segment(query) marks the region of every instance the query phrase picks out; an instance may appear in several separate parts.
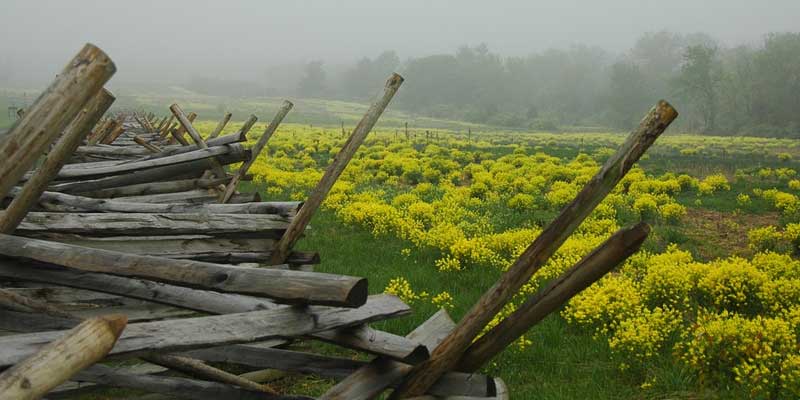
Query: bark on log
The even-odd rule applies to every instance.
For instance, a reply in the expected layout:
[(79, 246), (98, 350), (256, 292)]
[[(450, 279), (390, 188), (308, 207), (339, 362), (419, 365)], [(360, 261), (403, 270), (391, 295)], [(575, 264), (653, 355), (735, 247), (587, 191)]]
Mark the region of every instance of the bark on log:
[(112, 315), (105, 317), (88, 320), (69, 331), (57, 331), (47, 337), (48, 344), (41, 346), (42, 341), (33, 346), (39, 348), (28, 352), (24, 357), (17, 357), (16, 361), (4, 365), (17, 364), (0, 375), (0, 391), (6, 399), (36, 399), (41, 397), (51, 389), (66, 381), (77, 372), (100, 360), (111, 350), (127, 323), (126, 317), (122, 315)]
[(234, 175), (230, 183), (228, 183), (220, 203), (227, 203), (235, 192), (239, 182), (247, 173), (249, 169), (258, 157), (261, 152), (284, 118), (292, 108), (293, 104), (288, 101), (284, 101), (278, 112), (263, 133), (255, 145), (251, 148), (252, 156), (250, 160), (243, 163), (239, 169)]
[(268, 297), (287, 303), (326, 304), (347, 307), (358, 307), (367, 300), (367, 280), (361, 278), (321, 273), (289, 270), (241, 268), (188, 260), (177, 260), (107, 251), (0, 234), (0, 254), (12, 257), (19, 257), (81, 270), (144, 278), (213, 290)]
[(88, 43), (67, 65), (54, 81), (26, 111), (25, 115), (14, 123), (8, 132), (0, 138), (0, 153), (2, 157), (0, 164), (0, 196), (5, 196), (8, 192), (33, 165), (35, 161), (75, 117), (89, 100), (97, 93), (116, 71), (115, 65), (102, 50)]
[(101, 89), (78, 114), (68, 126), (63, 135), (41, 165), (35, 170), (33, 174), (0, 217), (0, 233), (11, 233), (22, 220), (44, 191), (49, 184), (89, 131), (112, 104), (115, 98), (112, 94), (105, 89)]
[(463, 353), (481, 331), (512, 297), (553, 254), (634, 165), (644, 153), (677, 116), (677, 111), (665, 101), (660, 101), (654, 106), (615, 154), (607, 161), (599, 172), (585, 186), (582, 190), (543, 231), (515, 262), (500, 278), (475, 304), (467, 314), (462, 318), (457, 327), (443, 343), (436, 350), (429, 360), (415, 368), (397, 391), (393, 393), (392, 398), (412, 397), (425, 394), (428, 387), (446, 371), (453, 370)]
[(620, 230), (576, 264), (529, 299), (510, 315), (472, 344), (467, 350), (458, 364), (458, 369), (465, 372), (475, 372), (545, 317), (559, 308), (571, 298), (605, 275), (639, 249), (649, 233), (649, 227), (643, 222), (631, 228)]
[(273, 253), (272, 264), (282, 264), (289, 251), (300, 237), (316, 211), (322, 203), (330, 190), (370, 131), (373, 127), (403, 82), (403, 78), (397, 74), (393, 74), (386, 82), (382, 98), (372, 105), (356, 127), (347, 141), (326, 170), (323, 176), (302, 207), (297, 216), (292, 222)]

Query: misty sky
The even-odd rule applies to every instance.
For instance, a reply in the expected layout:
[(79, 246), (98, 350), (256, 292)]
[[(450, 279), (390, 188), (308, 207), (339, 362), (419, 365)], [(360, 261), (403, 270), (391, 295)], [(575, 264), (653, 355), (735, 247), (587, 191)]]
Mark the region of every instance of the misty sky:
[(505, 55), (523, 55), (553, 47), (564, 48), (574, 44), (598, 46), (614, 52), (624, 52), (632, 46), (636, 38), (644, 32), (666, 30), (684, 33), (706, 32), (728, 46), (758, 43), (766, 32), (800, 31), (800, 0), (684, 0), (658, 1), (643, 0), (475, 1), (370, 0), (334, 1), (155, 1), (151, 0), (105, 1), (73, 0), (68, 1), (2, 0), (0, 4), (0, 70), (11, 71), (12, 81), (49, 80), (86, 41), (94, 43), (107, 52), (119, 67), (113, 81), (176, 80), (194, 75), (249, 79), (256, 76), (263, 77), (266, 67), (323, 59), (329, 65), (350, 63), (363, 56), (374, 56), (384, 50), (396, 50), (401, 58), (454, 51), (458, 46), (487, 43), (492, 51)]

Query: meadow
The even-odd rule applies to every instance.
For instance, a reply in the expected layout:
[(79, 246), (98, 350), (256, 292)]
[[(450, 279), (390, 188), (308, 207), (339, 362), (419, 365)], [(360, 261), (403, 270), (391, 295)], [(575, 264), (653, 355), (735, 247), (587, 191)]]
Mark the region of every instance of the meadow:
[[(788, 399), (800, 396), (800, 263), (795, 258), (800, 242), (800, 164), (800, 146), (791, 140), (741, 137), (719, 137), (667, 134), (659, 141), (494, 322), (577, 261), (617, 229), (644, 220), (654, 229), (640, 252), (534, 328), (484, 369), (505, 379), (516, 398), (564, 399), (581, 398), (743, 398)], [(383, 128), (371, 133), (326, 200), (300, 247), (319, 251), (323, 260), (319, 270), (369, 277), (372, 292), (392, 292), (414, 306), (415, 316), (387, 323), (382, 327), (404, 335), (442, 306), (458, 319), (600, 167), (626, 135), (613, 133), (535, 133), (492, 130), (437, 130)], [(339, 126), (285, 125), (274, 135), (253, 169), (252, 187), (269, 199), (304, 199), (345, 139)], [(305, 379), (291, 383), (323, 390), (330, 382)], [(200, 122), (202, 130), (212, 130), (214, 121)], [(249, 140), (255, 140), (264, 125), (258, 125)]]

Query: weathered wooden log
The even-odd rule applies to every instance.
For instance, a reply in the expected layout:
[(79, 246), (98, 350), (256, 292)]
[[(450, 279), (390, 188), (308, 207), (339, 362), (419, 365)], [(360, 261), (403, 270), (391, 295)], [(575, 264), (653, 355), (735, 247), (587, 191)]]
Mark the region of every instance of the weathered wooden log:
[(49, 184), (89, 131), (112, 104), (115, 99), (113, 95), (105, 89), (101, 89), (85, 106), (67, 127), (63, 135), (52, 150), (19, 192), (0, 217), (0, 233), (11, 233), (24, 218), (27, 213)]
[[(4, 363), (5, 366), (17, 364), (0, 375), (0, 391), (6, 399), (37, 399), (81, 370), (101, 359), (111, 350), (127, 323), (126, 317), (122, 315), (113, 315), (106, 317), (88, 320), (69, 331), (57, 331), (42, 342), (34, 344), (33, 349), (26, 352), (24, 357), (16, 357), (15, 361)], [(40, 343), (50, 342), (42, 347)]]
[[(351, 326), (410, 314), (410, 308), (394, 296), (386, 295), (373, 296), (361, 307), (347, 309), (317, 306), (305, 308), (286, 306), (253, 312), (130, 324), (109, 354), (121, 357), (132, 357), (156, 351), (176, 351), (213, 346), (257, 341), (280, 337), (294, 337), (339, 327)], [(4, 336), (0, 337), (0, 367), (12, 365), (31, 355), (44, 343), (55, 339), (64, 333), (63, 330)]]
[[(351, 374), (331, 388), (317, 399), (322, 400), (330, 400), (339, 399), (344, 400), (371, 399), (376, 397), (392, 384), (397, 382), (411, 370), (412, 366), (387, 358), (379, 357)], [(442, 309), (406, 336), (408, 339), (420, 342), (431, 352), (440, 343), (455, 326), (455, 324), (444, 309)]]
[[(219, 238), (207, 235), (149, 236), (122, 236), (102, 237), (65, 234), (45, 233), (41, 238), (51, 241), (86, 247), (140, 255), (144, 255), (177, 259), (188, 259), (229, 264), (252, 262), (259, 263), (268, 261), (271, 254), (271, 249), (275, 243), (275, 239), (243, 238)], [(308, 265), (319, 264), (320, 260), (319, 254), (315, 252), (292, 251), (287, 259), (287, 264), (298, 265)]]
[(100, 140), (100, 143), (105, 144), (110, 144), (115, 142), (125, 131), (124, 125), (114, 122), (112, 125), (112, 130), (111, 128), (105, 136)]
[[(278, 307), (276, 304), (266, 299), (228, 293), (192, 289), (184, 287), (131, 278), (98, 273), (77, 271), (60, 268), (50, 268), (0, 260), (0, 277), (63, 285), (121, 295), (199, 311), (220, 314), (238, 313)], [(388, 357), (412, 364), (418, 363), (428, 358), (428, 352), (425, 347), (404, 337), (378, 330), (364, 325), (348, 329), (338, 329), (310, 334), (311, 338), (321, 340), (357, 350)]]
[(194, 234), (219, 235), (236, 235), (247, 234), (251, 237), (273, 238), (279, 237), (288, 224), (289, 219), (273, 214), (207, 214), (183, 213), (161, 214), (125, 213), (66, 213), (30, 212), (18, 227), (17, 233), (26, 236), (35, 236), (40, 233), (67, 233), (99, 236), (142, 235), (149, 236), (162, 234), (167, 235)]
[(239, 169), (234, 175), (231, 181), (226, 187), (224, 194), (220, 203), (227, 203), (235, 192), (239, 182), (244, 177), (263, 149), (282, 121), (294, 105), (288, 101), (284, 101), (278, 112), (263, 133), (255, 145), (251, 148), (252, 156), (250, 160), (243, 163)]
[(463, 353), (481, 331), (512, 297), (553, 254), (634, 165), (644, 153), (677, 116), (677, 111), (665, 101), (660, 101), (654, 106), (615, 154), (607, 160), (603, 167), (584, 187), (580, 192), (543, 231), (491, 288), (476, 302), (468, 313), (462, 318), (457, 327), (435, 351), (429, 360), (416, 367), (397, 391), (393, 395), (394, 399), (425, 394), (426, 390), (444, 371), (453, 370)]
[(316, 211), (322, 203), (330, 190), (368, 134), (371, 130), (403, 82), (403, 78), (399, 74), (394, 74), (387, 80), (382, 98), (370, 107), (347, 141), (326, 170), (322, 178), (312, 192), (278, 244), (273, 254), (272, 264), (281, 264), (290, 250), (301, 236)]
[(239, 131), (242, 134), (246, 135), (249, 131), (256, 123), (258, 119), (255, 115), (251, 114), (248, 118), (243, 124)]
[(260, 384), (208, 365), (199, 360), (184, 356), (168, 355), (153, 353), (143, 357), (144, 360), (159, 365), (205, 380), (209, 380), (241, 387), (243, 388), (275, 395), (279, 394), (269, 386)]
[(327, 304), (348, 307), (358, 307), (366, 302), (367, 290), (367, 279), (322, 273), (290, 270), (242, 268), (189, 260), (179, 260), (130, 254), (17, 237), (8, 235), (0, 235), (0, 253), (7, 256), (24, 258), (85, 271), (109, 273), (117, 275), (137, 277), (219, 291), (270, 297), (282, 302), (310, 304)]
[[(219, 197), (218, 193), (210, 189), (198, 189), (181, 192), (156, 194), (149, 195), (117, 197), (118, 201), (133, 203), (166, 204), (209, 204), (218, 203)], [(260, 202), (261, 198), (259, 193), (253, 192), (251, 193), (238, 193), (231, 202), (236, 204)]]
[[(158, 158), (193, 151), (198, 149), (196, 145), (183, 146), (179, 145), (163, 146), (160, 153), (156, 154), (151, 154), (148, 150), (137, 147), (124, 147), (104, 145), (96, 146), (80, 146), (75, 152), (77, 156), (104, 156), (116, 158), (134, 158), (143, 157), (146, 159)], [(242, 142), (246, 141), (246, 135), (240, 131), (208, 140), (206, 143), (211, 147)]]
[(174, 115), (169, 115), (169, 117), (167, 121), (159, 131), (160, 140), (164, 140), (170, 129), (173, 123), (174, 119)]
[[(86, 197), (54, 192), (43, 192), (39, 199), (39, 203), (46, 211), (71, 212), (109, 212), (132, 213), (188, 213), (243, 214), (276, 214), (286, 218), (294, 216), (302, 203), (298, 202), (249, 202), (233, 204), (203, 204), (181, 203), (141, 203), (126, 201), (127, 197), (121, 197), (117, 199), (109, 199)], [(10, 194), (15, 197), (21, 189), (15, 187)]]
[(458, 369), (467, 372), (476, 371), (525, 333), (534, 325), (559, 308), (572, 297), (592, 284), (625, 260), (639, 249), (649, 233), (649, 226), (643, 222), (630, 228), (620, 230), (567, 271), (521, 305), (510, 315), (472, 344), (467, 350), (458, 364)]
[[(176, 129), (171, 131), (172, 136), (169, 141), (170, 144), (177, 142), (184, 146), (189, 145), (188, 141), (184, 138), (185, 130), (182, 124), (181, 125), (179, 121)], [(186, 118), (191, 122), (193, 122), (197, 115), (196, 113), (192, 112)]]
[(226, 399), (249, 400), (311, 400), (307, 397), (274, 395), (260, 391), (250, 390), (222, 383), (176, 377), (127, 373), (102, 365), (95, 365), (77, 374), (73, 379), (82, 382), (90, 382), (110, 386), (141, 390), (169, 395), (170, 397), (191, 400), (213, 400)]
[(139, 136), (134, 136), (133, 141), (134, 139), (134, 142), (142, 146), (149, 151), (153, 153), (160, 153), (162, 150), (158, 147), (146, 141), (146, 140)]
[(231, 112), (226, 112), (222, 119), (210, 134), (208, 138), (211, 139), (218, 137), (223, 130), (224, 128), (230, 120), (232, 116)]
[(0, 166), (0, 196), (5, 196), (8, 192), (33, 165), (35, 161), (54, 140), (61, 134), (63, 129), (72, 121), (84, 106), (102, 87), (116, 71), (115, 65), (103, 51), (88, 43), (67, 65), (43, 93), (26, 111), (25, 115), (14, 124), (7, 133), (0, 138), (0, 152), (3, 156)]
[(230, 144), (232, 145), (219, 146), (163, 157), (141, 161), (136, 161), (117, 163), (102, 163), (101, 166), (95, 167), (85, 164), (70, 164), (61, 169), (57, 175), (57, 179), (86, 179), (128, 173), (136, 171), (189, 162), (229, 154), (244, 152), (243, 147), (239, 144)]
[(109, 127), (114, 119), (111, 118), (107, 118), (97, 123), (94, 131), (91, 136), (87, 140), (88, 145), (94, 145), (98, 143), (109, 131)]
[[(82, 181), (60, 183), (49, 186), (48, 190), (69, 193), (78, 193), (151, 182), (179, 179), (199, 178), (204, 170), (211, 166), (207, 159), (200, 160), (170, 165), (118, 175)], [(225, 155), (217, 160), (227, 164), (244, 161), (250, 158), (249, 149), (244, 151)]]
[(15, 292), (11, 290), (0, 288), (0, 306), (12, 310), (24, 312), (37, 312), (61, 318), (71, 318), (71, 315), (61, 310), (46, 303)]
[[(81, 196), (99, 199), (126, 197), (144, 195), (179, 192), (197, 189), (208, 189), (229, 182), (231, 178), (225, 178), (221, 179), (195, 179), (171, 180), (130, 185), (92, 191), (84, 192), (80, 194)], [(54, 192), (45, 192), (49, 194)]]
[[(177, 104), (173, 103), (170, 107), (170, 111), (175, 115), (182, 127), (189, 135), (197, 146), (201, 149), (208, 149), (208, 146), (201, 136), (197, 131)], [(218, 178), (222, 178), (227, 176), (221, 165), (212, 158), (211, 163), (213, 167), (210, 171)]]

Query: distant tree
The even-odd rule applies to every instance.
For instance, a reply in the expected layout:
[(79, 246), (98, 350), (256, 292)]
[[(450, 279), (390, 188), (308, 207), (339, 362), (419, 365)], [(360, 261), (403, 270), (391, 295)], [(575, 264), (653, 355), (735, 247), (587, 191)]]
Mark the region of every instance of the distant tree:
[(641, 115), (646, 112), (652, 102), (648, 89), (646, 78), (638, 65), (629, 61), (620, 61), (610, 67), (609, 85), (606, 96), (607, 121), (611, 126), (627, 130), (634, 127)]
[(718, 101), (717, 94), (721, 75), (719, 62), (716, 48), (703, 45), (693, 45), (686, 48), (683, 56), (684, 60), (679, 74), (674, 81), (677, 93), (685, 98), (700, 115), (705, 132), (713, 132), (716, 128), (716, 122), (718, 107)]
[(796, 135), (800, 132), (800, 114), (797, 109), (800, 102), (800, 33), (783, 33), (779, 34), (771, 34), (766, 37), (763, 49), (757, 52), (754, 59), (755, 77), (753, 116), (759, 123), (783, 126)]
[(305, 65), (304, 74), (299, 83), (297, 90), (299, 95), (305, 97), (318, 97), (324, 94), (326, 87), (326, 75), (324, 70), (322, 61), (313, 61)]
[(385, 51), (373, 60), (366, 57), (361, 60), (344, 74), (344, 90), (346, 96), (357, 99), (364, 99), (368, 98), (381, 88), (385, 80), (400, 64), (400, 59), (394, 51)]

